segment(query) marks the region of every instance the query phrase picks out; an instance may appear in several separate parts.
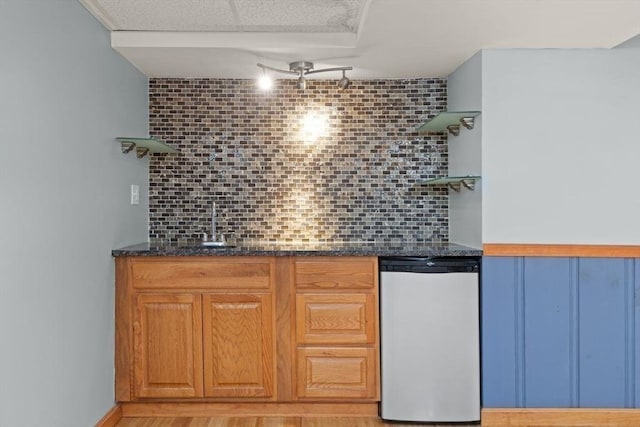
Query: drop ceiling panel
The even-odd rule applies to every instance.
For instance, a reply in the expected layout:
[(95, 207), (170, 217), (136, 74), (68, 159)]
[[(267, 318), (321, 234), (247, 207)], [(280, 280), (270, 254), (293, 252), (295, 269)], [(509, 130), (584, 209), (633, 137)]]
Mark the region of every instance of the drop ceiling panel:
[(318, 32), (357, 32), (359, 20), (365, 1), (361, 0), (271, 0), (264, 1), (247, 0), (235, 0), (234, 3), (237, 11), (241, 27), (258, 31)]
[(109, 29), (117, 31), (159, 31), (190, 32), (240, 32), (244, 31), (257, 32), (356, 32), (366, 4), (367, 0), (134, 0), (83, 0), (83, 2)]

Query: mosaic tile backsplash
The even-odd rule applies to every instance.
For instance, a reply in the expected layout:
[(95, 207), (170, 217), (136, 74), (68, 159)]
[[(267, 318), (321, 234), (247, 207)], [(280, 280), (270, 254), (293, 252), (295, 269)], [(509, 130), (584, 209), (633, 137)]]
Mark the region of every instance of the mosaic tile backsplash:
[(343, 92), (337, 90), (335, 81), (309, 80), (305, 91), (297, 90), (294, 80), (279, 80), (270, 92), (261, 92), (252, 80), (230, 79), (150, 79), (150, 134), (181, 150), (177, 155), (153, 154), (150, 163), (150, 238), (171, 241), (200, 240), (203, 232), (210, 233), (212, 202), (216, 204), (219, 231), (233, 239), (286, 242), (367, 241), (446, 241), (448, 237), (448, 190), (418, 185), (420, 180), (447, 175), (447, 144), (445, 135), (419, 135), (414, 131), (417, 126), (446, 107), (446, 80), (435, 78), (355, 81)]

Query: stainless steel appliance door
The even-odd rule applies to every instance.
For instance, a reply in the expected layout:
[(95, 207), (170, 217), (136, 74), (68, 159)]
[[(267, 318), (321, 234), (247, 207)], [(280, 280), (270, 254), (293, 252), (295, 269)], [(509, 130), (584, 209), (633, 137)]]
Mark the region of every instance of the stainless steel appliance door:
[(476, 421), (480, 419), (479, 285), (477, 273), (430, 273), (386, 272), (382, 271), (380, 281), (381, 301), (381, 360), (382, 380), (381, 415), (383, 419), (405, 421), (454, 422)]

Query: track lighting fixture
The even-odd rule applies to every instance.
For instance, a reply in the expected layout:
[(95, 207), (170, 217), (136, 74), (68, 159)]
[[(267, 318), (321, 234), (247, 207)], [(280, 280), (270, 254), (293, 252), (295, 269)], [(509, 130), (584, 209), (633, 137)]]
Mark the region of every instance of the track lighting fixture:
[(337, 85), (339, 90), (341, 91), (345, 89), (349, 86), (350, 82), (350, 81), (346, 76), (346, 70), (342, 70), (342, 78), (338, 81)]
[(298, 79), (297, 82), (297, 88), (301, 90), (305, 90), (306, 88), (306, 80), (302, 74), (301, 74)]
[(342, 77), (337, 84), (339, 90), (343, 90), (349, 86), (350, 81), (346, 76), (346, 71), (354, 69), (351, 67), (337, 67), (314, 70), (313, 68), (314, 64), (312, 62), (304, 61), (297, 61), (289, 64), (289, 70), (285, 70), (272, 67), (259, 63), (256, 65), (262, 69), (263, 74), (259, 80), (259, 87), (264, 90), (263, 79), (270, 77), (266, 74), (266, 70), (268, 70), (280, 73), (298, 76), (296, 87), (301, 90), (306, 90), (306, 76), (317, 73), (337, 71), (342, 71)]

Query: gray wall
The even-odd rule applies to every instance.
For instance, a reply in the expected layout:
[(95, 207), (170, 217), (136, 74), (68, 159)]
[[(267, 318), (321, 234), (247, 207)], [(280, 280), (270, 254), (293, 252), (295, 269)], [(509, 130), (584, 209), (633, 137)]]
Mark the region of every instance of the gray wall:
[[(0, 0), (0, 134), (2, 138), (0, 157), (0, 275), (0, 427), (38, 426), (85, 427), (92, 425), (113, 406), (113, 305), (113, 261), (109, 252), (113, 247), (147, 240), (148, 161), (121, 154), (112, 137), (120, 135), (147, 135), (147, 79), (110, 48), (108, 32), (75, 0)], [(139, 206), (129, 206), (129, 185), (141, 185), (142, 200)]]
[(615, 47), (618, 48), (640, 48), (640, 35), (634, 36), (636, 37), (631, 38), (617, 46)]
[(640, 57), (635, 49), (594, 49), (588, 50), (550, 49), (487, 50), (482, 52), (483, 108), (482, 118), (483, 198), (483, 243), (605, 244), (626, 245), (640, 245), (640, 228), (637, 223), (640, 204), (636, 186), (640, 148), (636, 126), (640, 114)]

